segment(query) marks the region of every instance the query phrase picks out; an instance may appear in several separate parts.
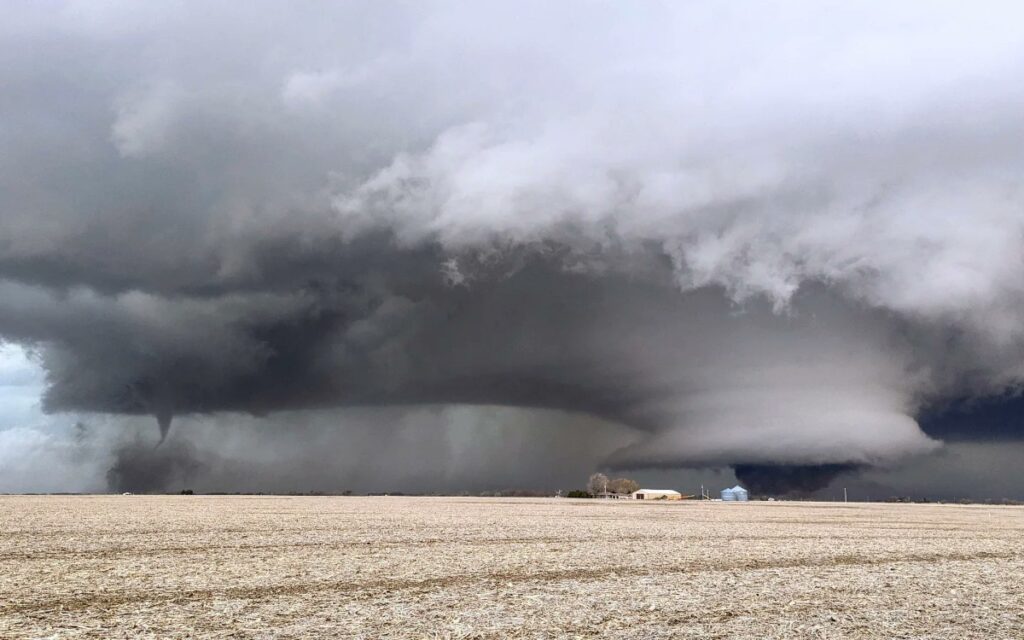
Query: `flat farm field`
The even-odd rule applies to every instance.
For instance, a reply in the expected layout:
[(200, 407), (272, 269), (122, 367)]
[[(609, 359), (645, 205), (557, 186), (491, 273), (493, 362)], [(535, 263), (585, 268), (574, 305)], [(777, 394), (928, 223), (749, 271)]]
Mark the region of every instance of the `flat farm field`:
[(655, 503), (586, 500), (372, 497), (0, 496), (0, 638), (230, 637), (235, 638), (833, 638), (1024, 638), (1024, 509), (1009, 507), (801, 503)]

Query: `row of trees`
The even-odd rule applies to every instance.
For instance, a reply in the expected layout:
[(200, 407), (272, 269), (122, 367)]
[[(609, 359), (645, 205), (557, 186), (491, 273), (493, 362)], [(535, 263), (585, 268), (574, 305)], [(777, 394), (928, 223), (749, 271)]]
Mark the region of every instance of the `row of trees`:
[(601, 473), (595, 473), (588, 479), (587, 489), (590, 494), (595, 495), (606, 492), (620, 494), (629, 494), (640, 489), (640, 485), (632, 479), (623, 477), (610, 479), (605, 475)]

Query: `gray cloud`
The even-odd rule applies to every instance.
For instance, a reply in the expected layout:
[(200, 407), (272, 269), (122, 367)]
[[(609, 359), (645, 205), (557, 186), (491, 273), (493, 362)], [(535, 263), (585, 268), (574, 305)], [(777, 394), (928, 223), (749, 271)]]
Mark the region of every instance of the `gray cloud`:
[(261, 414), (340, 407), (505, 406), (590, 416), (640, 433), (587, 462), (616, 468), (746, 465), (886, 465), (940, 446), (917, 427), (922, 410), (951, 400), (1019, 389), (1024, 361), (1021, 184), (1022, 34), (1015, 4), (983, 13), (958, 4), (710, 8), (416, 3), (215, 7), (23, 3), (14, 6), (0, 34), (0, 122), (0, 337), (35, 348), (46, 373), (46, 410), (169, 417)]

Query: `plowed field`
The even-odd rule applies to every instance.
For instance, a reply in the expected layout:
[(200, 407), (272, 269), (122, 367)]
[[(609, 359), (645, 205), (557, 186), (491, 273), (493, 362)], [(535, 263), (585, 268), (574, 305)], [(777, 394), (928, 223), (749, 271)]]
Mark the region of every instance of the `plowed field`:
[(1024, 509), (1012, 507), (798, 503), (650, 503), (585, 500), (373, 497), (0, 496), (0, 638), (232, 637), (237, 638), (563, 638), (1024, 638)]

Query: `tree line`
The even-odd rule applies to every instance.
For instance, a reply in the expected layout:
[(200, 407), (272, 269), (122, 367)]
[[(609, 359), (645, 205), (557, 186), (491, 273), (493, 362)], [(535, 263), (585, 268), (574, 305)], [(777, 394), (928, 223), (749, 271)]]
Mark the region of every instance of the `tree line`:
[(605, 474), (599, 473), (594, 473), (589, 478), (585, 490), (573, 490), (568, 493), (566, 497), (575, 498), (590, 498), (607, 493), (609, 494), (628, 495), (640, 489), (639, 483), (629, 478), (621, 477), (610, 479)]

